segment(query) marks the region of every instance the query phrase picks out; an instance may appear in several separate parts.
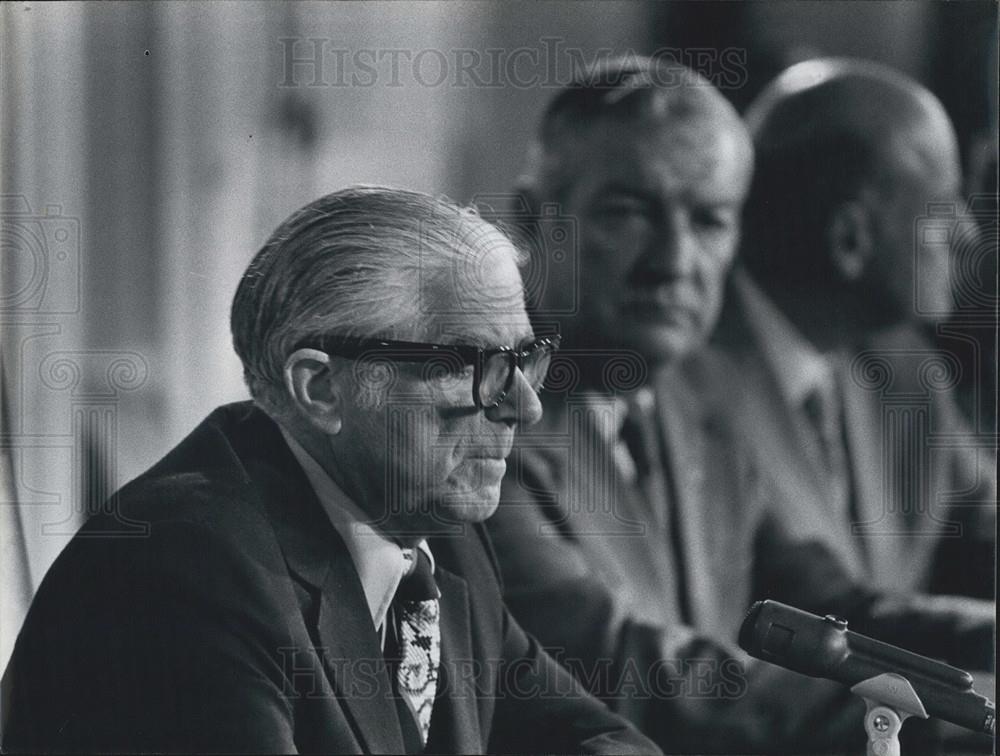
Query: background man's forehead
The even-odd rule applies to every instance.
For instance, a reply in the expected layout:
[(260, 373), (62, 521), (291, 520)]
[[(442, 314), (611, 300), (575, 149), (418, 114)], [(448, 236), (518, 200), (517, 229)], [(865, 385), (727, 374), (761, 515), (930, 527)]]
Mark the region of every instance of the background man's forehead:
[[(565, 164), (564, 169), (570, 172), (584, 172), (596, 162), (612, 164), (617, 160), (643, 158), (657, 155), (684, 156), (694, 152), (703, 157), (711, 157), (723, 150), (721, 157), (737, 166), (751, 166), (753, 149), (748, 135), (739, 123), (700, 117), (674, 120), (651, 119), (624, 121), (608, 121), (583, 129), (557, 149)], [(587, 159), (579, 160), (580, 152), (586, 152)]]
[(609, 135), (604, 144), (605, 150), (591, 150), (589, 160), (570, 163), (565, 167), (565, 176), (570, 185), (589, 186), (597, 193), (629, 193), (658, 195), (665, 189), (701, 189), (721, 201), (741, 201), (745, 195), (752, 167), (752, 160), (740, 135), (721, 129), (700, 135), (693, 131), (679, 136), (677, 131), (661, 130), (647, 132), (646, 137), (632, 136), (626, 139)]

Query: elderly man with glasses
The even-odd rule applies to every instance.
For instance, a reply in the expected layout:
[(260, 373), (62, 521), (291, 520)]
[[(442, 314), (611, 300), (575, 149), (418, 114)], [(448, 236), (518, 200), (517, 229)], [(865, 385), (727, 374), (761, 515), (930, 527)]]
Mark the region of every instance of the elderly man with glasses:
[[(113, 512), (92, 518), (55, 562), (35, 598), (5, 677), (4, 750), (404, 753), (508, 751), (652, 752), (656, 747), (583, 691), (511, 618), (502, 602), (496, 567), (480, 523), (494, 512), (516, 427), (540, 419), (539, 389), (558, 339), (536, 338), (525, 314), (517, 250), (505, 236), (472, 212), (413, 192), (361, 187), (328, 195), (290, 216), (257, 254), (240, 282), (232, 310), (233, 337), (254, 401), (220, 407), (153, 468), (115, 494)], [(145, 525), (143, 538), (100, 537), (121, 517)]]

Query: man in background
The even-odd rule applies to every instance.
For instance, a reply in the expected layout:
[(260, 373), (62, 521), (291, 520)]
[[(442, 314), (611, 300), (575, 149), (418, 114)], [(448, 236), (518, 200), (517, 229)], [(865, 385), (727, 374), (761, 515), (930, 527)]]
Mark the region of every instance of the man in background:
[[(525, 310), (516, 250), (504, 235), (469, 210), (401, 189), (355, 188), (328, 195), (297, 211), (278, 228), (241, 279), (232, 310), (232, 334), (254, 401), (220, 407), (153, 468), (116, 494), (114, 512), (91, 518), (51, 567), (35, 597), (4, 678), (4, 751), (325, 753), (652, 752), (656, 747), (587, 694), (521, 630), (502, 605), (497, 572), (480, 523), (493, 512), (516, 427), (537, 421), (542, 410), (536, 395), (556, 342), (534, 338)], [(148, 527), (145, 538), (101, 537), (110, 518), (122, 516)]]
[[(744, 257), (750, 274), (737, 270), (716, 341), (735, 362), (744, 381), (743, 416), (787, 497), (800, 502), (800, 518), (810, 519), (857, 581), (901, 596), (925, 591), (994, 598), (995, 440), (971, 437), (953, 397), (960, 363), (925, 340), (921, 328), (947, 319), (969, 273), (954, 255), (954, 239), (973, 232), (976, 225), (964, 218), (957, 138), (943, 106), (928, 90), (897, 72), (869, 62), (827, 59), (800, 63), (776, 78), (748, 109), (747, 120), (756, 146), (757, 168), (745, 215)], [(946, 654), (942, 638), (922, 638), (916, 625), (908, 645), (928, 653)], [(911, 605), (954, 606), (957, 615), (977, 604), (939, 596), (911, 600)]]
[[(504, 577), (506, 599), (517, 617), (589, 687), (672, 752), (821, 751), (863, 739), (860, 709), (843, 689), (748, 659), (735, 645), (741, 619), (754, 597), (771, 597), (811, 610), (864, 618), (878, 595), (853, 581), (791, 500), (785, 499), (740, 421), (741, 379), (733, 365), (705, 344), (717, 320), (740, 232), (740, 212), (752, 175), (753, 146), (739, 117), (707, 80), (682, 67), (658, 61), (632, 60), (605, 62), (559, 94), (547, 108), (522, 188), (541, 225), (555, 220), (554, 206), (575, 235), (573, 266), (555, 266), (555, 250), (536, 242), (536, 254), (548, 255), (544, 294), (535, 311), (536, 329), (548, 324), (563, 333), (563, 346), (543, 393), (544, 420), (519, 439), (504, 485), (501, 510), (489, 525)], [(894, 619), (877, 627), (891, 641)], [(935, 632), (954, 633), (950, 619)]]

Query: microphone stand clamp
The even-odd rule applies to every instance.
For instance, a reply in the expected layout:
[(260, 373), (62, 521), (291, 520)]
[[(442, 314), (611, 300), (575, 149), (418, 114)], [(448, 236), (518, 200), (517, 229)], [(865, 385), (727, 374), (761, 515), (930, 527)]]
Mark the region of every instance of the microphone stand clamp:
[(868, 737), (867, 756), (900, 756), (900, 745), (898, 736), (904, 721), (911, 716), (927, 719), (928, 715), (919, 697), (908, 680), (901, 675), (894, 673), (884, 673), (863, 681), (851, 687), (851, 691), (864, 699), (867, 707), (865, 718), (865, 729)]

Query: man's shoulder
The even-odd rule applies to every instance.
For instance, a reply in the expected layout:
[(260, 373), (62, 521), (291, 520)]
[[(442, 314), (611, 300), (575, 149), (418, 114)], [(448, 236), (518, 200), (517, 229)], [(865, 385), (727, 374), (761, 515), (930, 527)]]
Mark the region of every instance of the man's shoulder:
[(472, 584), (477, 590), (491, 584), (498, 584), (500, 572), (495, 553), (485, 523), (463, 523), (455, 531), (431, 537), (428, 541), (437, 565)]
[(248, 401), (217, 408), (185, 438), (149, 469), (121, 488), (106, 502), (88, 502), (88, 507), (99, 514), (89, 519), (81, 532), (113, 531), (116, 522), (124, 532), (132, 529), (147, 530), (155, 524), (182, 522), (242, 531), (252, 528), (255, 511), (262, 514), (253, 480), (254, 459), (248, 458), (243, 450), (265, 441), (264, 436), (275, 433), (272, 422)]
[[(280, 545), (261, 489), (259, 463), (246, 452), (246, 445), (266, 447), (273, 423), (247, 402), (218, 408), (158, 463), (103, 502), (85, 503), (92, 514), (71, 540), (47, 573), (38, 595), (45, 598), (79, 590), (84, 576), (90, 575), (95, 591), (111, 582), (123, 589), (146, 590), (155, 583), (199, 572), (231, 575), (279, 571), (282, 559)], [(250, 434), (237, 440), (240, 431)]]

